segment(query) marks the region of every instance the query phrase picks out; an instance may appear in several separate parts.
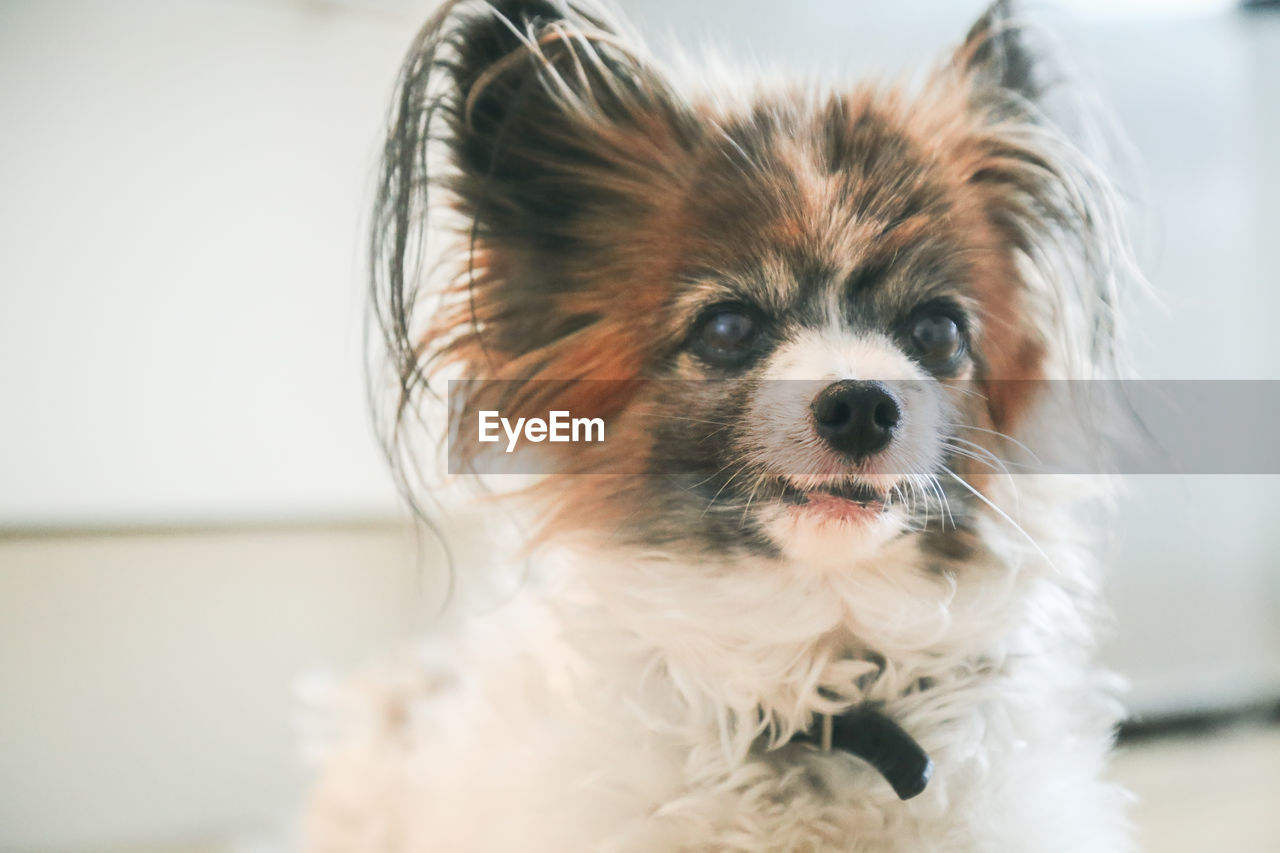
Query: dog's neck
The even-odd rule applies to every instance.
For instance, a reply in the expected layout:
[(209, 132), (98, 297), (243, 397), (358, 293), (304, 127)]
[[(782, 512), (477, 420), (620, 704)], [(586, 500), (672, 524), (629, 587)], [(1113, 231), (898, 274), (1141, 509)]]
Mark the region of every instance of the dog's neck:
[[(546, 572), (543, 595), (567, 641), (593, 674), (592, 691), (602, 701), (638, 709), (645, 725), (653, 724), (683, 743), (703, 740), (714, 729), (731, 762), (746, 758), (766, 730), (779, 736), (775, 744), (819, 736), (821, 715), (873, 707), (901, 725), (957, 688), (999, 673), (1004, 660), (1025, 658), (1047, 641), (1024, 603), (1037, 584), (1055, 584), (1050, 568), (1012, 536), (991, 530), (957, 574), (941, 571), (911, 536), (884, 547), (874, 561), (831, 574), (765, 561), (683, 561), (673, 555), (641, 555), (607, 548), (560, 551), (564, 562)], [(890, 751), (895, 755), (924, 755), (908, 736)], [(849, 716), (832, 719), (834, 749), (836, 732), (863, 733), (867, 729), (838, 724)], [(891, 757), (880, 772), (900, 763)], [(928, 742), (929, 731), (911, 733)], [(1069, 607), (1070, 598), (1049, 597)]]

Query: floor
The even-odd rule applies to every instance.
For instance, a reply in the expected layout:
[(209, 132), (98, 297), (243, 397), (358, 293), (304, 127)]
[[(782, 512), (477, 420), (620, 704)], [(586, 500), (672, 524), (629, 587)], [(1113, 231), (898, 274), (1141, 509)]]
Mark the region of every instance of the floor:
[(1117, 775), (1138, 797), (1133, 813), (1141, 844), (1139, 849), (1151, 853), (1277, 853), (1280, 849), (1280, 725), (1263, 728), (1251, 727), (1218, 733), (1210, 737), (1151, 740), (1123, 749), (1116, 762)]
[[(1171, 737), (1147, 740), (1121, 749), (1116, 761), (1116, 776), (1137, 795), (1133, 813), (1141, 850), (1145, 853), (1277, 853), (1280, 849), (1280, 726), (1249, 727), (1196, 737)], [(258, 841), (227, 844), (205, 843), (113, 851), (117, 853), (263, 853), (271, 847)]]

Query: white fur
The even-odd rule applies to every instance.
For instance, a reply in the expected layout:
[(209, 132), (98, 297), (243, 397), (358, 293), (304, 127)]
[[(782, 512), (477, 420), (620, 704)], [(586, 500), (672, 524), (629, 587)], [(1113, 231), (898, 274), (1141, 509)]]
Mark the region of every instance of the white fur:
[[(1001, 518), (980, 523), (984, 552), (953, 576), (931, 572), (909, 537), (834, 571), (763, 561), (683, 563), (665, 557), (582, 548), (544, 554), (517, 594), (450, 645), (435, 644), (353, 687), (340, 707), (347, 734), (332, 747), (308, 817), (308, 849), (314, 851), (868, 851), (1124, 851), (1123, 794), (1101, 779), (1117, 709), (1106, 678), (1092, 664), (1093, 575), (1050, 479), (1019, 478), (1017, 519), (1038, 548)], [(932, 755), (938, 769), (925, 794), (901, 803), (875, 771), (855, 758), (795, 745), (767, 751), (813, 723), (815, 714), (840, 710), (865, 699), (876, 701)]]

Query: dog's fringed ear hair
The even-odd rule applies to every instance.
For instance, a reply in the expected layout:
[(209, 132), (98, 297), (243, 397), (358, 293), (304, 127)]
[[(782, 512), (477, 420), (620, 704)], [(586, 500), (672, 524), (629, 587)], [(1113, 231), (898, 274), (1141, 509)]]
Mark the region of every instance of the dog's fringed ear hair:
[(996, 0), (969, 30), (961, 48), (956, 52), (955, 63), (971, 76), (973, 96), (979, 100), (997, 98), (1008, 99), (1011, 95), (1030, 104), (1038, 101), (1042, 92), (1043, 81), (1033, 52), (1027, 45), (1011, 0)]
[(448, 109), (447, 134), (458, 174), (453, 188), (465, 213), (476, 218), (483, 237), (548, 246), (569, 237), (564, 223), (597, 201), (598, 185), (611, 166), (610, 134), (640, 121), (665, 95), (660, 82), (631, 51), (635, 49), (599, 11), (565, 0), (501, 0), (480, 6), (460, 23), (448, 40), (454, 54), (448, 66), (457, 98)]

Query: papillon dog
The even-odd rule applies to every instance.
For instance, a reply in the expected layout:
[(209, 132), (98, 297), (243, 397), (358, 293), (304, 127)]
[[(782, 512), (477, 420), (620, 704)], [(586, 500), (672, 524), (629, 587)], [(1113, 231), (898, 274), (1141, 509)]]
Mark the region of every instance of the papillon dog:
[(451, 567), (462, 578), (504, 561), (519, 568), (512, 592), (457, 631), (356, 684), (335, 701), (342, 730), (327, 752), (305, 823), (306, 849), (328, 853), (423, 851), (1073, 851), (1128, 850), (1123, 791), (1104, 778), (1119, 709), (1110, 676), (1092, 660), (1100, 605), (1081, 511), (1097, 494), (1072, 478), (1021, 473), (1003, 462), (1049, 427), (1038, 413), (1048, 382), (1112, 375), (1127, 251), (1112, 187), (1050, 109), (1060, 77), (1001, 0), (933, 70), (904, 85), (676, 80), (609, 12), (589, 0), (448, 0), (418, 36), (403, 67), (391, 116), (373, 224), (373, 308), (396, 396), (383, 424), (403, 481), (432, 444), (444, 444), (445, 482), (472, 481), (483, 546)]

